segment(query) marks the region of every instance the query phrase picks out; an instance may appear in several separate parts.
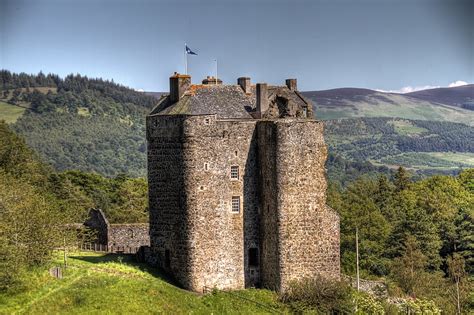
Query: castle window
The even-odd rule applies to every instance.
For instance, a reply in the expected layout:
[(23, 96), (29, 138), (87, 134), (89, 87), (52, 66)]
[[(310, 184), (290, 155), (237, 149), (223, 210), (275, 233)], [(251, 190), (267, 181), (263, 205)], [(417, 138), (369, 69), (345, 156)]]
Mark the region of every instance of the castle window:
[(303, 107), (303, 115), (306, 119), (307, 117), (307, 107)]
[(205, 118), (205, 124), (208, 125), (210, 124), (210, 119), (209, 118)]
[(231, 170), (230, 175), (231, 175), (231, 179), (239, 179), (239, 166), (231, 166)]
[(258, 267), (259, 265), (258, 253), (258, 249), (256, 248), (249, 248), (248, 251), (248, 265), (251, 267)]
[(209, 168), (209, 163), (205, 163), (204, 165), (204, 169), (207, 171)]
[(238, 156), (238, 151), (233, 152), (235, 153), (235, 156)]
[(233, 196), (232, 199), (232, 207), (231, 209), (233, 213), (239, 213), (240, 211), (240, 196)]

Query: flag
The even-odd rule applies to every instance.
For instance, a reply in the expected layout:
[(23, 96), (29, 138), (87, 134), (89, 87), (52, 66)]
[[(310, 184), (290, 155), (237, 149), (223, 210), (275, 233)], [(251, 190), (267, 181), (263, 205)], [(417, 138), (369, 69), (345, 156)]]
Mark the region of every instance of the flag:
[(186, 54), (193, 55), (197, 55), (197, 53), (193, 52), (186, 44), (185, 46)]

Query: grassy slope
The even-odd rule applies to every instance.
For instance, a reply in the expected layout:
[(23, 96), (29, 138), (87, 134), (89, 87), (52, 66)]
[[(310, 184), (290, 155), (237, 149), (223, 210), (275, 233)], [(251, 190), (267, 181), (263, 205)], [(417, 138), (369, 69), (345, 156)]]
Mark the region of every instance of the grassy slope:
[(12, 123), (16, 122), (17, 119), (22, 116), (24, 111), (25, 111), (25, 108), (18, 106), (13, 105), (0, 101), (0, 120), (4, 120), (8, 123)]
[(462, 123), (470, 125), (474, 125), (474, 111), (471, 111), (455, 107), (444, 105), (396, 94), (375, 93), (370, 95), (366, 95), (357, 100), (351, 99), (339, 100), (339, 105), (335, 106), (330, 106), (320, 103), (316, 96), (313, 100), (315, 107), (316, 116), (320, 119), (325, 120), (358, 117), (396, 117), (417, 120), (425, 120), (446, 121)]
[[(164, 313), (169, 314), (251, 314), (268, 313), (272, 310), (278, 313), (289, 313), (278, 301), (276, 294), (270, 291), (251, 289), (240, 291), (233, 293), (243, 298), (224, 292), (215, 292), (203, 296), (183, 290), (167, 282), (163, 276), (143, 264), (135, 263), (126, 258), (121, 262), (119, 256), (90, 253), (79, 253), (69, 258), (69, 265), (65, 278), (57, 280), (48, 275), (47, 271), (39, 271), (29, 274), (29, 288), (25, 291), (8, 296), (0, 294), (0, 314), (61, 314), (109, 314), (114, 313), (129, 314), (133, 313), (138, 314)], [(264, 305), (258, 305), (245, 299), (255, 300)], [(60, 263), (60, 256), (56, 264)]]

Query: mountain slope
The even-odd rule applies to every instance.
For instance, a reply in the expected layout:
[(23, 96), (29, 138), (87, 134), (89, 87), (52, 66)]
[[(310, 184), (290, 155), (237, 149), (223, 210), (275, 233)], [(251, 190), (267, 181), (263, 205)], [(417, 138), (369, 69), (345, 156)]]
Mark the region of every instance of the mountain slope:
[(449, 88), (440, 88), (424, 90), (414, 92), (406, 94), (405, 95), (422, 100), (444, 104), (463, 108), (467, 109), (474, 110), (474, 84), (473, 84)]
[(474, 111), (458, 107), (422, 99), (402, 94), (386, 93), (364, 89), (342, 88), (332, 90), (303, 92), (304, 95), (313, 101), (315, 111), (318, 118), (324, 120), (358, 117), (395, 117), (407, 119), (459, 122), (474, 126)]
[[(98, 79), (91, 79), (77, 75), (70, 75), (63, 79), (55, 76), (12, 74), (7, 71), (0, 71), (0, 101), (5, 105), (0, 107), (0, 119), (7, 119), (14, 123), (11, 127), (25, 138), (28, 144), (47, 162), (60, 171), (73, 169), (113, 176), (124, 173), (134, 176), (146, 176), (145, 116), (157, 101), (155, 98), (111, 82)], [(15, 107), (24, 109), (23, 114), (10, 111)], [(48, 83), (48, 87), (41, 86)]]

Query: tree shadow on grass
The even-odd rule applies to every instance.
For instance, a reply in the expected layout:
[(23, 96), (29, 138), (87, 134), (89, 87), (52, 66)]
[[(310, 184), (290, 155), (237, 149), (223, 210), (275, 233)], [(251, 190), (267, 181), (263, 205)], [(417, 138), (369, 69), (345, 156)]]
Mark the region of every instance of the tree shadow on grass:
[(109, 253), (101, 256), (97, 256), (79, 255), (69, 256), (69, 258), (83, 261), (95, 264), (111, 262), (115, 262), (134, 267), (141, 271), (149, 274), (156, 278), (157, 278), (174, 286), (180, 287), (176, 280), (168, 274), (165, 271), (142, 262), (137, 262), (134, 254), (117, 254)]

